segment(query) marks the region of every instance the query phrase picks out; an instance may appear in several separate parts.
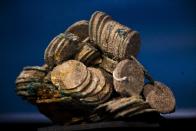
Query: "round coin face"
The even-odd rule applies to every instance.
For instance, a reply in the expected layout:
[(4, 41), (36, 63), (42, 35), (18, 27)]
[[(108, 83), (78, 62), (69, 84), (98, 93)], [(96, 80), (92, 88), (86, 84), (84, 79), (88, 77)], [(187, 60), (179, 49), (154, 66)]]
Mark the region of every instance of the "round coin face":
[(122, 60), (122, 61), (118, 63), (114, 71), (113, 72), (113, 81), (115, 90), (121, 95), (124, 96), (129, 96), (140, 95), (141, 92), (143, 88), (144, 82), (144, 73), (142, 68), (133, 60), (125, 59), (127, 60)]
[(144, 86), (144, 90), (143, 93), (145, 97), (147, 102), (149, 103), (151, 107), (157, 109), (158, 112), (163, 113), (167, 113), (172, 112), (175, 108), (176, 103), (175, 98), (172, 92), (169, 87), (168, 87), (162, 83), (157, 81), (155, 81), (153, 86), (153, 84), (148, 84)]
[(78, 61), (74, 60), (69, 60), (60, 65), (56, 66), (51, 73), (51, 80), (53, 84), (60, 88), (65, 89), (73, 89), (77, 87), (82, 83), (85, 81), (87, 74), (87, 70), (86, 66), (82, 63)]
[(70, 89), (65, 89), (62, 91), (66, 94), (74, 96), (80, 98), (78, 97), (83, 97), (83, 94), (82, 93), (87, 87), (91, 82), (92, 80), (92, 76), (91, 72), (87, 70), (88, 74), (87, 72), (87, 76), (84, 81), (85, 82), (83, 82), (78, 86), (76, 88)]

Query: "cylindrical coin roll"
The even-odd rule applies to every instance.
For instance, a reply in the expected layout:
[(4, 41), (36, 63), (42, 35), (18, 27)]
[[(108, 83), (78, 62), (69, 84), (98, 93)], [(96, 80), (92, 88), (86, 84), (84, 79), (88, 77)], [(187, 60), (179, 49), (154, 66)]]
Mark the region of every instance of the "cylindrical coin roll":
[(89, 24), (89, 36), (92, 41), (106, 54), (110, 57), (116, 59), (120, 60), (131, 57), (131, 55), (136, 56), (139, 51), (140, 47), (140, 37), (138, 32), (131, 29), (113, 20), (112, 20), (111, 16), (110, 16), (105, 13), (97, 11), (91, 17)]

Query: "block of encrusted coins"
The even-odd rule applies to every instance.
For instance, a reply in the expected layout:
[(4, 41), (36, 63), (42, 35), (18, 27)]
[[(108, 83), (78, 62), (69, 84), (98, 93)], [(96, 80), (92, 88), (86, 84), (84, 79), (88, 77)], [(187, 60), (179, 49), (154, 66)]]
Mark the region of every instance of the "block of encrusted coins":
[[(139, 51), (141, 43), (140, 36), (138, 32), (113, 20), (111, 16), (103, 12), (97, 11), (92, 14), (89, 22), (85, 20), (81, 20), (76, 22), (67, 28), (65, 32), (58, 35), (51, 41), (45, 50), (44, 55), (45, 65), (38, 67), (40, 66), (25, 67), (16, 80), (16, 93), (24, 99), (31, 103), (36, 105), (40, 111), (56, 123), (65, 124), (72, 124), (77, 123), (116, 120), (133, 120), (139, 115), (143, 116), (164, 113), (169, 113), (175, 110), (176, 101), (172, 92), (167, 86), (160, 82), (154, 80), (145, 68), (135, 57)], [(144, 86), (144, 81), (145, 78), (150, 82)]]
[(114, 71), (113, 72), (113, 80), (114, 88), (120, 95), (125, 96), (139, 96), (143, 89), (144, 83), (144, 73), (142, 69), (135, 61), (130, 59), (125, 59), (127, 60), (123, 60), (118, 63)]
[(68, 28), (65, 32), (66, 33), (72, 33), (78, 36), (80, 40), (81, 41), (85, 40), (88, 36), (89, 32), (88, 34), (88, 28), (89, 26), (88, 21), (84, 20), (79, 20), (81, 21), (76, 22), (70, 26)]
[(154, 108), (161, 113), (169, 113), (175, 110), (175, 107), (176, 103), (175, 98), (170, 88), (164, 84), (160, 82), (156, 81), (155, 80), (154, 84), (146, 84), (144, 87), (144, 89), (143, 94), (146, 100), (150, 105), (153, 109)]

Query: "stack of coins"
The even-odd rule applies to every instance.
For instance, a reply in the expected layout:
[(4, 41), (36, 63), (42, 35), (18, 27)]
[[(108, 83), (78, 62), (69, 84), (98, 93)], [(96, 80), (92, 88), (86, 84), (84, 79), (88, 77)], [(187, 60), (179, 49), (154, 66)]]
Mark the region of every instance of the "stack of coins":
[(119, 23), (113, 20), (112, 17), (103, 12), (97, 11), (91, 15), (89, 22), (86, 20), (81, 20), (73, 24), (63, 32), (53, 38), (45, 50), (44, 55), (45, 64), (41, 67), (37, 66), (25, 67), (16, 79), (16, 93), (30, 102), (37, 105), (39, 110), (55, 122), (66, 124), (70, 123), (103, 120), (108, 116), (107, 120), (121, 119), (128, 118), (142, 114), (165, 113), (170, 113), (174, 111), (176, 103), (175, 98), (170, 88), (164, 84), (158, 81), (155, 81), (147, 70), (136, 58), (141, 46), (140, 40), (140, 36), (138, 32)]
[(100, 52), (93, 46), (88, 43), (86, 44), (85, 44), (77, 54), (76, 54), (74, 59), (82, 62), (86, 65), (92, 65), (91, 61), (92, 63), (92, 61), (100, 56)]
[(137, 115), (139, 115), (145, 113), (152, 113), (157, 112), (156, 109), (151, 108), (151, 106), (141, 98), (139, 97), (132, 96), (132, 97), (121, 98), (117, 98), (115, 99), (100, 105), (94, 110), (101, 115), (102, 115), (103, 111), (108, 113), (110, 115), (115, 119), (117, 119), (125, 117), (131, 117)]
[(41, 66), (27, 66), (29, 67), (24, 67), (22, 71), (17, 78), (15, 84), (16, 82), (16, 91), (17, 95), (23, 96), (23, 98), (27, 99), (31, 102), (34, 102), (36, 94), (36, 90), (40, 87), (42, 86), (42, 81), (46, 75), (47, 72), (45, 66), (39, 67)]
[(112, 82), (108, 77), (110, 76), (106, 76), (104, 72), (100, 69), (99, 68), (87, 67), (82, 63), (78, 61), (74, 60), (69, 60), (60, 65), (56, 66), (51, 73), (51, 80), (53, 84), (57, 87), (63, 92), (69, 96), (75, 97), (79, 99), (82, 103), (92, 105), (96, 105), (104, 102), (107, 101), (112, 93)]
[(80, 47), (79, 42), (79, 37), (74, 34), (70, 33), (65, 34), (61, 33), (61, 34), (57, 36), (52, 40), (48, 46), (45, 51), (44, 58), (47, 65), (52, 68), (53, 67), (56, 65), (61, 64), (62, 62), (72, 58), (74, 54), (78, 51)]
[(113, 20), (112, 20), (111, 16), (99, 11), (96, 11), (91, 17), (89, 24), (89, 36), (92, 41), (99, 46), (99, 47), (104, 53), (108, 55), (114, 59), (122, 59), (129, 58), (132, 56), (130, 55), (136, 56), (140, 48), (140, 37), (138, 32), (131, 29)]

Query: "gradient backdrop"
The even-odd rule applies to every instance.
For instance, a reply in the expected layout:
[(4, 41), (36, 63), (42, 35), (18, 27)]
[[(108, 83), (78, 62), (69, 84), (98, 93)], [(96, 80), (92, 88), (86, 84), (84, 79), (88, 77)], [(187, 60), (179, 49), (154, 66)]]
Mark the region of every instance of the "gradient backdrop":
[(196, 5), (193, 1), (183, 0), (101, 0), (50, 0), (30, 0), (1, 0), (0, 3), (0, 81), (0, 113), (38, 112), (35, 107), (16, 96), (14, 83), (17, 76), (24, 66), (29, 65), (42, 65), (44, 61), (43, 56), (44, 51), (51, 39), (58, 34), (64, 31), (68, 26), (77, 21), (83, 19), (89, 20), (92, 13), (97, 10), (103, 11), (109, 14), (116, 20), (140, 32), (142, 40), (142, 47), (138, 58), (146, 67), (155, 79), (163, 82), (170, 86), (176, 96), (177, 102), (177, 108), (196, 108), (196, 26)]

